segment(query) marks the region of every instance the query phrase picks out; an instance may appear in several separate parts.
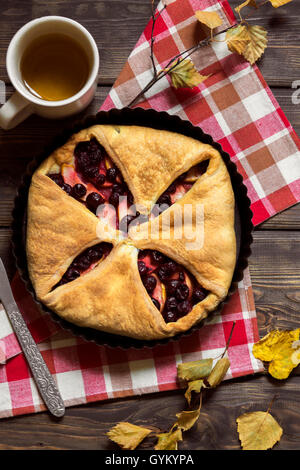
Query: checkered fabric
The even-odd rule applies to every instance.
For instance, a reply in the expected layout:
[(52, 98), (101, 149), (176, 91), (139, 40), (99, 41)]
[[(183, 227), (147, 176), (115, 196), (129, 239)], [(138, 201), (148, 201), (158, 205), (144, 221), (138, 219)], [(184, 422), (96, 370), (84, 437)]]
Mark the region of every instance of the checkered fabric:
[[(299, 140), (265, 82), (256, 66), (252, 67), (238, 55), (228, 52), (225, 42), (219, 42), (201, 49), (191, 57), (200, 73), (211, 76), (196, 88), (175, 90), (171, 86), (168, 78), (163, 78), (148, 92), (139, 106), (167, 111), (189, 120), (214, 137), (231, 156), (243, 176), (251, 199), (254, 216), (253, 220), (256, 225), (300, 200), (300, 187)], [(105, 399), (180, 388), (181, 384), (176, 379), (176, 367), (178, 363), (209, 357), (215, 358), (223, 351), (234, 321), (236, 322), (228, 352), (231, 365), (225, 379), (254, 373), (262, 370), (262, 364), (252, 356), (252, 344), (258, 340), (257, 321), (249, 272), (247, 268), (237, 290), (226, 305), (221, 315), (212, 315), (201, 330), (176, 342), (150, 349), (124, 351), (118, 348), (112, 349), (82, 340), (63, 330), (46, 316), (40, 314), (19, 278), (15, 278), (12, 287), (20, 308), (51, 372), (56, 379), (66, 405), (70, 406)], [(227, 2), (214, 0), (178, 0), (170, 1), (156, 23), (154, 55), (158, 70), (162, 69), (173, 56), (190, 47), (205, 36), (205, 32), (195, 18), (194, 13), (197, 9), (216, 11), (223, 17), (222, 30), (235, 23), (234, 16)], [(4, 312), (0, 310), (0, 377), (0, 417), (37, 412), (45, 409), (20, 348)], [(152, 21), (150, 21), (130, 56), (114, 86), (101, 109), (120, 108), (129, 104), (152, 77), (151, 62), (149, 56)]]

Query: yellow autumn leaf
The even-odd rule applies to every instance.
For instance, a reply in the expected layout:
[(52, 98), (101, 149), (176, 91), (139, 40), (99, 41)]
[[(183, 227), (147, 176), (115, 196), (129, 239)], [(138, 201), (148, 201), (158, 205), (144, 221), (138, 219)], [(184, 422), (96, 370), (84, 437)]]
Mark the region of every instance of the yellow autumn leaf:
[(258, 8), (257, 5), (256, 0), (247, 0), (245, 1), (241, 4), (235, 8), (235, 10), (237, 13), (241, 13), (240, 12), (244, 7), (248, 6), (252, 6), (256, 8)]
[(223, 21), (222, 19), (217, 12), (208, 12), (199, 10), (195, 12), (195, 15), (199, 22), (206, 25), (207, 26), (211, 29), (215, 28), (221, 25), (222, 25)]
[(239, 24), (239, 25), (233, 28), (229, 29), (226, 33), (226, 40), (228, 49), (232, 52), (237, 52), (238, 54), (242, 54), (245, 48), (249, 41), (249, 37), (247, 27), (244, 25)]
[(155, 450), (177, 450), (178, 448), (178, 441), (182, 441), (182, 432), (179, 428), (174, 431), (172, 430), (168, 433), (162, 433), (157, 435), (158, 439), (158, 441), (155, 447), (154, 446)]
[(199, 73), (194, 66), (194, 65), (190, 59), (186, 59), (182, 60), (178, 59), (177, 61), (177, 65), (173, 65), (168, 69), (166, 69), (171, 79), (173, 87), (177, 89), (178, 88), (187, 87), (192, 88), (198, 85), (204, 81), (209, 76), (204, 76)]
[(146, 428), (142, 427), (126, 422), (121, 422), (108, 431), (107, 435), (109, 438), (111, 440), (118, 444), (122, 449), (127, 449), (134, 450), (142, 441), (146, 436), (152, 432), (151, 430)]
[(178, 378), (182, 380), (191, 381), (201, 379), (207, 377), (210, 373), (212, 368), (213, 360), (212, 358), (205, 359), (194, 361), (178, 364), (177, 368), (177, 372)]
[(230, 362), (228, 358), (226, 357), (225, 357), (218, 360), (211, 372), (207, 378), (207, 382), (209, 383), (210, 387), (216, 387), (222, 381), (226, 374), (230, 366)]
[(237, 429), (243, 450), (266, 450), (272, 448), (281, 438), (283, 431), (275, 419), (271, 416), (269, 412), (263, 412), (259, 411), (255, 412), (246, 413), (238, 417), (236, 421), (237, 423)]
[(175, 426), (182, 430), (182, 431), (186, 431), (192, 427), (195, 424), (199, 417), (200, 413), (200, 407), (201, 409), (200, 405), (199, 408), (195, 410), (189, 411), (185, 411), (175, 414), (178, 419), (174, 426), (175, 428)]
[(298, 361), (300, 350), (299, 343), (300, 327), (299, 329), (288, 331), (290, 330), (274, 330), (269, 333), (259, 341), (253, 345), (253, 349), (252, 350), (253, 354), (256, 358), (266, 362), (270, 362), (268, 370), (273, 377), (277, 379), (286, 379), (294, 368), (298, 365)]
[(195, 380), (191, 381), (188, 383), (188, 387), (184, 395), (189, 405), (190, 405), (191, 401), (191, 395), (193, 391), (196, 393), (200, 393), (201, 390), (204, 386), (205, 388), (204, 381), (200, 379), (201, 380)]
[(264, 51), (267, 46), (267, 31), (263, 27), (259, 26), (249, 26), (248, 24), (247, 29), (249, 37), (249, 40), (242, 54), (250, 63), (251, 65), (255, 63), (262, 55)]
[(271, 3), (273, 7), (277, 8), (286, 4), (292, 1), (293, 0), (269, 0)]

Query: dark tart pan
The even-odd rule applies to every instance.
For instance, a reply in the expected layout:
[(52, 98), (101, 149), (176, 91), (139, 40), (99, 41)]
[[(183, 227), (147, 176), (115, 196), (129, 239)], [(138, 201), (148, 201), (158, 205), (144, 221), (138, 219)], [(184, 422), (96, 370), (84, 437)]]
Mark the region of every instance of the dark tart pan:
[(236, 165), (232, 162), (228, 153), (224, 152), (220, 144), (214, 142), (211, 136), (205, 133), (198, 127), (193, 126), (190, 122), (164, 112), (158, 112), (152, 109), (146, 110), (139, 108), (124, 108), (120, 110), (114, 109), (107, 111), (101, 111), (94, 116), (90, 116), (63, 131), (41, 155), (37, 156), (30, 162), (16, 195), (13, 212), (12, 233), (12, 244), (17, 268), (21, 277), (40, 310), (49, 314), (55, 322), (59, 323), (62, 328), (86, 340), (95, 342), (95, 344), (126, 349), (131, 348), (139, 349), (144, 348), (151, 348), (157, 345), (165, 344), (171, 341), (176, 341), (182, 337), (189, 335), (200, 329), (204, 323), (205, 319), (200, 322), (187, 331), (170, 338), (159, 340), (145, 341), (111, 334), (92, 329), (77, 326), (61, 318), (36, 299), (35, 293), (29, 277), (26, 256), (26, 217), (28, 193), (32, 175), (41, 163), (45, 159), (57, 148), (61, 146), (76, 132), (96, 124), (136, 125), (171, 131), (188, 136), (210, 145), (219, 151), (226, 165), (230, 175), (236, 203), (235, 214), (235, 227), (237, 243), (237, 258), (231, 286), (227, 297), (213, 313), (220, 313), (223, 307), (237, 287), (238, 282), (243, 279), (243, 273), (248, 264), (248, 259), (251, 253), (252, 234), (253, 226), (251, 220), (253, 215), (250, 208), (251, 202), (247, 195), (247, 189), (243, 182), (242, 176), (238, 173)]

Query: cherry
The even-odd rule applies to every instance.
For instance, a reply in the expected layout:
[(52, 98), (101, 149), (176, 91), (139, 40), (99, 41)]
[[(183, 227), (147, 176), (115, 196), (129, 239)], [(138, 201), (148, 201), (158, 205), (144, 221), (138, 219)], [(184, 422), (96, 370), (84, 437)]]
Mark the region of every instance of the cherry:
[(146, 273), (147, 275), (148, 269), (146, 265), (143, 261), (138, 261), (138, 269), (141, 276), (144, 276)]
[(197, 303), (203, 300), (207, 295), (207, 291), (205, 289), (197, 287), (197, 288), (194, 289), (193, 294), (193, 300)]
[(83, 172), (84, 177), (90, 180), (93, 180), (97, 178), (99, 174), (99, 170), (98, 167), (90, 166), (89, 166), (85, 168)]
[(174, 297), (168, 297), (166, 301), (165, 306), (166, 310), (176, 310), (178, 305), (177, 299)]
[(150, 275), (144, 279), (144, 285), (148, 293), (152, 293), (155, 287), (157, 282), (155, 277)]
[(191, 309), (191, 307), (190, 303), (186, 300), (182, 301), (184, 302), (179, 303), (177, 309), (178, 313), (182, 316), (186, 315)]
[(166, 193), (165, 193), (161, 195), (157, 202), (157, 204), (161, 205), (165, 205), (169, 206), (171, 205), (171, 201), (170, 196)]
[(72, 188), (69, 184), (65, 183), (61, 186), (61, 187), (66, 193), (70, 195), (72, 190)]
[(98, 189), (103, 186), (103, 185), (105, 182), (105, 175), (101, 173), (96, 177), (96, 179), (95, 184)]
[(165, 314), (165, 320), (167, 323), (171, 322), (175, 322), (177, 319), (176, 313), (173, 311), (167, 311)]
[(62, 186), (63, 186), (64, 182), (64, 180), (61, 174), (59, 173), (53, 173), (51, 174), (52, 173), (48, 174), (49, 178), (53, 180), (57, 185)]
[(114, 167), (107, 169), (107, 171), (106, 176), (108, 181), (113, 182), (115, 181), (117, 174), (118, 173), (116, 168)]
[(153, 260), (158, 263), (160, 263), (164, 261), (165, 260), (165, 256), (161, 253), (158, 251), (154, 250), (152, 253)]
[(87, 257), (82, 255), (73, 261), (72, 266), (80, 271), (84, 271), (89, 268), (90, 264), (91, 264), (88, 258)]
[(180, 281), (178, 280), (173, 279), (173, 280), (168, 281), (167, 286), (167, 290), (168, 294), (172, 294), (174, 295), (177, 289), (180, 284)]
[(175, 295), (177, 299), (180, 301), (186, 300), (189, 295), (189, 289), (187, 285), (185, 284), (181, 284), (177, 287)]
[(65, 274), (65, 278), (69, 281), (73, 281), (74, 280), (78, 277), (80, 276), (80, 271), (77, 269), (71, 266), (67, 271)]
[(109, 203), (113, 205), (113, 206), (117, 206), (119, 203), (120, 195), (116, 192), (112, 192), (109, 198)]
[(87, 206), (92, 212), (96, 213), (98, 206), (102, 204), (104, 201), (103, 197), (98, 193), (94, 192), (92, 192), (87, 196), (86, 201)]
[(85, 196), (86, 192), (86, 187), (82, 184), (79, 183), (74, 185), (71, 192), (71, 196), (72, 196), (77, 199), (80, 199)]
[(97, 261), (102, 257), (103, 253), (101, 246), (92, 247), (87, 250), (86, 253), (87, 259), (92, 263)]

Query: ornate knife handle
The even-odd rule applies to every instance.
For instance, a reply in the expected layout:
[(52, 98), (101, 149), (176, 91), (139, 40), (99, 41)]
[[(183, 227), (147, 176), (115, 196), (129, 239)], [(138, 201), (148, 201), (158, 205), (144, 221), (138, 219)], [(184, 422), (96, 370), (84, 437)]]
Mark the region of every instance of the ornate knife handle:
[(41, 354), (29, 331), (27, 326), (20, 312), (16, 309), (12, 308), (11, 310), (7, 307), (7, 313), (26, 358), (30, 367), (38, 388), (49, 410), (54, 416), (59, 417), (63, 416), (65, 412), (65, 407), (59, 391), (51, 374), (45, 363)]

